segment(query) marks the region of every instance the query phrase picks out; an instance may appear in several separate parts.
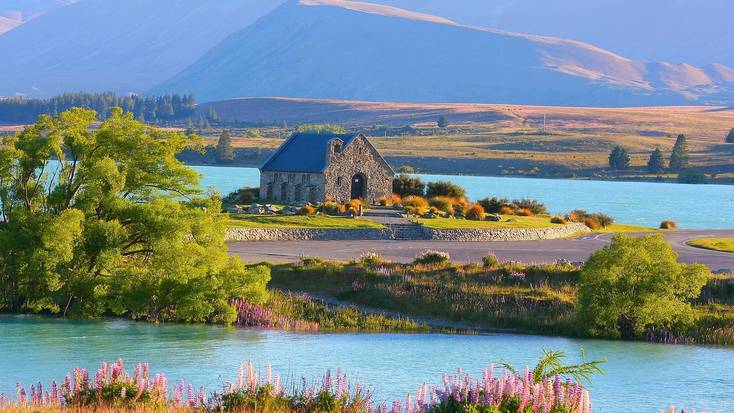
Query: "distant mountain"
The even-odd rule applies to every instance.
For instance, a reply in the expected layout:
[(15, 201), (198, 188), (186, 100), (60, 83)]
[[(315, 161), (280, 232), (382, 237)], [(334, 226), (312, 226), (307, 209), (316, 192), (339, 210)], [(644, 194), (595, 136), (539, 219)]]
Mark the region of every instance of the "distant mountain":
[[(552, 0), (450, 0), (372, 0), (372, 2), (445, 17), (463, 24), (476, 25), (504, 30), (565, 38), (586, 42), (633, 59), (651, 61), (666, 61), (704, 66), (718, 62), (734, 68), (734, 52), (728, 40), (734, 38), (734, 27), (731, 23), (731, 17), (734, 13), (734, 2), (727, 0)], [(5, 16), (3, 10), (25, 8), (44, 9), (35, 5), (39, 3), (64, 3), (74, 0), (1, 0), (0, 5), (0, 16)]]
[(734, 67), (734, 48), (730, 45), (734, 35), (734, 26), (731, 22), (734, 11), (734, 2), (726, 0), (552, 0), (377, 0), (375, 2), (445, 17), (464, 24), (484, 26), (505, 30), (566, 38), (586, 42), (633, 59), (651, 61), (659, 60), (703, 66), (719, 63)]
[(585, 43), (557, 38), (537, 36), (462, 25), (447, 19), (385, 6), (341, 0), (303, 0), (288, 2), (254, 24), (230, 36), (185, 70), (151, 91), (157, 93), (176, 91), (194, 92), (201, 102), (243, 96), (284, 96), (308, 98), (428, 102), (495, 102), (560, 105), (643, 105), (697, 103), (715, 101), (733, 88), (734, 71), (721, 65), (698, 68), (686, 64), (652, 63), (632, 60)]
[[(32, 96), (46, 96), (69, 91), (114, 91), (119, 93), (140, 92), (178, 73), (231, 33), (245, 27), (280, 4), (281, 0), (221, 0), (204, 2), (199, 0), (85, 0), (65, 7), (58, 7), (0, 36), (0, 95), (26, 94)], [(0, 10), (18, 10), (22, 17), (31, 12), (35, 3), (41, 4), (44, 0), (1, 0)]]
[(69, 5), (74, 3), (79, 0), (3, 0), (0, 4), (0, 34), (8, 31), (34, 18), (49, 12), (57, 8)]

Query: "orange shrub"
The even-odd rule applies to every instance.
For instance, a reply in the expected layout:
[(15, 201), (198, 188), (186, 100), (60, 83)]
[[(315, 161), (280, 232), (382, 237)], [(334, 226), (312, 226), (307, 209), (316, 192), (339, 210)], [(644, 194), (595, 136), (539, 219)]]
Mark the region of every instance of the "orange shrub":
[(403, 198), (401, 202), (404, 206), (416, 207), (422, 209), (426, 209), (430, 206), (428, 202), (425, 198), (418, 196), (412, 195)]
[(520, 208), (515, 211), (515, 215), (520, 216), (522, 216), (531, 217), (535, 215), (530, 209), (526, 208)]
[(316, 209), (311, 205), (310, 204), (306, 204), (298, 210), (298, 214), (301, 215), (310, 216), (315, 214), (316, 213)]
[(428, 200), (429, 204), (434, 208), (440, 211), (453, 215), (455, 211), (454, 206), (455, 199), (447, 197), (435, 197)]
[(398, 195), (394, 193), (393, 193), (390, 198), (390, 205), (398, 204), (401, 203), (401, 197)]
[(483, 207), (479, 204), (472, 204), (467, 210), (466, 214), (466, 218), (470, 220), (475, 220), (479, 221), (483, 220), (485, 215), (485, 211)]
[(351, 199), (347, 204), (347, 209), (353, 208), (357, 210), (359, 210), (360, 205), (361, 207), (362, 205), (363, 209), (366, 209), (362, 201), (358, 199)]
[(674, 221), (666, 220), (668, 221), (663, 221), (660, 225), (660, 229), (673, 230), (677, 229), (678, 228), (676, 223)]
[(584, 224), (589, 228), (593, 230), (597, 230), (601, 228), (601, 226), (595, 219), (588, 217), (584, 220)]
[(563, 217), (559, 216), (556, 215), (551, 218), (550, 222), (554, 224), (566, 224), (566, 220)]
[(345, 214), (347, 210), (347, 206), (343, 203), (338, 205), (338, 213), (341, 215)]
[(379, 205), (384, 206), (385, 206), (389, 205), (389, 201), (386, 197), (382, 197), (378, 199), (378, 201)]
[(510, 207), (504, 206), (499, 209), (499, 214), (502, 215), (512, 215), (514, 214), (514, 210)]

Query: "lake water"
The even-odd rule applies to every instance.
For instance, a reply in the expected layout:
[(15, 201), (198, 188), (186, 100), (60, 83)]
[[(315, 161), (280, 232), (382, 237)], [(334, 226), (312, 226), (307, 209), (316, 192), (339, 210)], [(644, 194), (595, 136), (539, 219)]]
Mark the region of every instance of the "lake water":
[[(689, 185), (670, 183), (597, 181), (499, 177), (428, 175), (417, 175), (426, 182), (448, 180), (464, 187), (470, 199), (475, 200), (490, 196), (494, 196), (514, 199), (523, 198), (537, 199), (546, 204), (551, 212), (563, 214), (574, 209), (583, 209), (593, 212), (603, 212), (615, 217), (617, 222), (645, 226), (656, 227), (664, 220), (674, 220), (682, 229), (734, 229), (734, 185)], [(259, 186), (259, 171), (253, 168), (197, 166), (196, 170), (203, 176), (202, 185), (213, 188), (224, 194), (245, 186)]]
[(101, 321), (76, 321), (20, 316), (0, 316), (0, 393), (14, 395), (16, 380), (28, 385), (40, 379), (45, 383), (62, 378), (71, 368), (77, 366), (96, 369), (100, 361), (113, 361), (121, 356), (130, 366), (137, 361), (150, 361), (152, 371), (165, 373), (170, 381), (183, 378), (210, 391), (219, 390), (224, 381), (234, 380), (240, 361), (252, 360), (262, 369), (269, 361), (280, 375), (318, 379), (326, 368), (341, 368), (351, 377), (375, 390), (379, 400), (399, 398), (414, 392), (423, 382), (439, 384), (441, 372), (453, 372), (458, 366), (476, 375), (490, 361), (507, 361), (517, 366), (533, 365), (542, 349), (563, 350), (575, 357), (582, 346), (590, 359), (606, 358), (605, 375), (596, 377), (590, 387), (595, 412), (656, 412), (672, 403), (708, 411), (734, 412), (734, 349), (585, 340), (509, 334), (468, 336), (435, 334), (298, 334), (280, 332), (233, 329), (198, 325), (157, 325), (119, 320)]

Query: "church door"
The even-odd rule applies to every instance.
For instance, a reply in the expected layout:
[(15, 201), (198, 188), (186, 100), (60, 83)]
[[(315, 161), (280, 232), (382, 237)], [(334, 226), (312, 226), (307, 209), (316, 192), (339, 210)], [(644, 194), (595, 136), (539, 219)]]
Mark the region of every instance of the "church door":
[(367, 183), (364, 174), (358, 173), (352, 177), (351, 184), (351, 199), (360, 199), (365, 198), (366, 191), (366, 187)]

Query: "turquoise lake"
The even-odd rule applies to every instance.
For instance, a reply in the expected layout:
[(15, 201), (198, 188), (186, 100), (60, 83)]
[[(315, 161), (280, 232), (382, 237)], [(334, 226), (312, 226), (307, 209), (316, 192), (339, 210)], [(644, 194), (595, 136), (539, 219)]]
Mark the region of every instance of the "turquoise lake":
[(220, 390), (224, 381), (235, 380), (239, 363), (250, 359), (263, 370), (268, 361), (283, 377), (318, 379), (327, 368), (341, 368), (350, 378), (366, 385), (375, 392), (378, 400), (404, 399), (407, 393), (413, 394), (422, 383), (440, 383), (441, 372), (454, 372), (458, 366), (475, 375), (491, 361), (507, 361), (517, 366), (533, 365), (542, 349), (564, 350), (576, 358), (580, 348), (585, 348), (590, 359), (607, 359), (604, 376), (596, 376), (590, 388), (594, 412), (613, 413), (656, 412), (670, 404), (710, 412), (734, 412), (734, 350), (719, 348), (585, 340), (509, 334), (468, 336), (435, 334), (304, 334), (184, 325), (157, 325), (119, 320), (99, 321), (73, 321), (20, 316), (0, 316), (0, 393), (14, 395), (16, 380), (28, 385), (38, 380), (46, 384), (61, 378), (75, 366), (96, 369), (100, 361), (112, 361), (122, 356), (130, 368), (137, 360), (150, 362), (152, 371), (165, 373), (171, 382), (184, 378), (196, 386), (203, 385), (210, 391)]
[[(546, 204), (551, 212), (563, 214), (574, 209), (584, 209), (591, 212), (603, 212), (615, 217), (617, 222), (652, 227), (656, 227), (664, 220), (673, 220), (683, 229), (734, 229), (734, 185), (688, 185), (672, 183), (595, 181), (579, 180), (438, 175), (417, 175), (427, 182), (446, 180), (456, 183), (465, 188), (470, 199), (475, 200), (490, 196), (510, 198), (535, 198)], [(255, 168), (196, 166), (196, 170), (203, 176), (202, 185), (225, 194), (244, 186), (259, 186), (259, 171)]]

